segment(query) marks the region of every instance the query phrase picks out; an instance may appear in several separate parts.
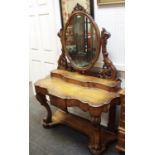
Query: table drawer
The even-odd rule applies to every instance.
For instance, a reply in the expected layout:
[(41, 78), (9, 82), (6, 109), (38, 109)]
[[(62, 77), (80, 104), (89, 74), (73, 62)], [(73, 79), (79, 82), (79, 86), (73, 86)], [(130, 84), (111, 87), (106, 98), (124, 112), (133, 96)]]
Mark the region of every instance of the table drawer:
[(50, 100), (51, 104), (63, 110), (66, 110), (67, 107), (66, 106), (65, 100), (57, 97), (55, 96), (51, 96), (50, 94)]

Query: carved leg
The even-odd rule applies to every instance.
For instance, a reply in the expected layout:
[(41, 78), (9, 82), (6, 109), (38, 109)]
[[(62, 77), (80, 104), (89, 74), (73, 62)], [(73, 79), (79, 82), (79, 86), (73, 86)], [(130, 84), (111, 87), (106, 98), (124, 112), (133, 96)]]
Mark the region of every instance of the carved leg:
[(47, 128), (50, 127), (50, 126), (52, 122), (52, 112), (47, 102), (46, 96), (45, 95), (41, 93), (37, 93), (36, 96), (37, 100), (41, 103), (41, 105), (45, 107), (47, 111), (47, 115), (46, 118), (43, 119), (43, 127)]
[(94, 155), (98, 155), (102, 153), (105, 149), (105, 147), (102, 140), (103, 140), (101, 129), (100, 123), (101, 121), (101, 116), (97, 117), (93, 117), (92, 115), (91, 120), (91, 121), (94, 127), (94, 130), (90, 138), (90, 141), (88, 146), (90, 150), (90, 152)]

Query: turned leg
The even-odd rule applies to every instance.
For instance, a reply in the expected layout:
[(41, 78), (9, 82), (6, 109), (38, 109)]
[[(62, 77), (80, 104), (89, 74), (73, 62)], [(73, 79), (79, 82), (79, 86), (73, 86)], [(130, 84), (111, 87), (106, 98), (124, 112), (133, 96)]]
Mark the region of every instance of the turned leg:
[(103, 140), (100, 123), (101, 121), (101, 116), (95, 117), (91, 116), (91, 121), (94, 127), (94, 130), (90, 138), (90, 141), (88, 146), (90, 150), (90, 152), (94, 155), (98, 155), (102, 153), (105, 149), (105, 147), (102, 140)]
[(47, 128), (48, 127), (49, 127), (52, 122), (52, 112), (47, 102), (46, 96), (45, 95), (41, 93), (37, 93), (36, 96), (37, 100), (41, 103), (42, 107), (43, 105), (47, 111), (47, 115), (46, 118), (43, 119), (43, 127)]

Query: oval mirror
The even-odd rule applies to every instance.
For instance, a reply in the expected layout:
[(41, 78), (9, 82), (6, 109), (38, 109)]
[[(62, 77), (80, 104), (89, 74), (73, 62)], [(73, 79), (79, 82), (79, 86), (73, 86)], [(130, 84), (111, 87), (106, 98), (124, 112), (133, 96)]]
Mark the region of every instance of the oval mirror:
[(73, 13), (69, 19), (65, 26), (63, 38), (64, 42), (64, 47), (65, 53), (67, 56), (73, 67), (74, 68), (78, 70), (87, 70), (91, 68), (97, 60), (100, 52), (100, 35), (99, 30), (92, 17), (85, 13), (81, 11), (76, 11), (78, 12)]

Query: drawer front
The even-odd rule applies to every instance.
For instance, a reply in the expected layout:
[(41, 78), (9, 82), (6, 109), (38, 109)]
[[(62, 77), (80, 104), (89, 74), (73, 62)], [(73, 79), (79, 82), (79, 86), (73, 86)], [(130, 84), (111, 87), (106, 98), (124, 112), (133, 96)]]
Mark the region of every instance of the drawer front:
[(57, 107), (58, 108), (63, 109), (61, 110), (66, 110), (67, 109), (66, 104), (64, 99), (59, 98), (55, 96), (50, 96), (50, 100), (51, 104)]

